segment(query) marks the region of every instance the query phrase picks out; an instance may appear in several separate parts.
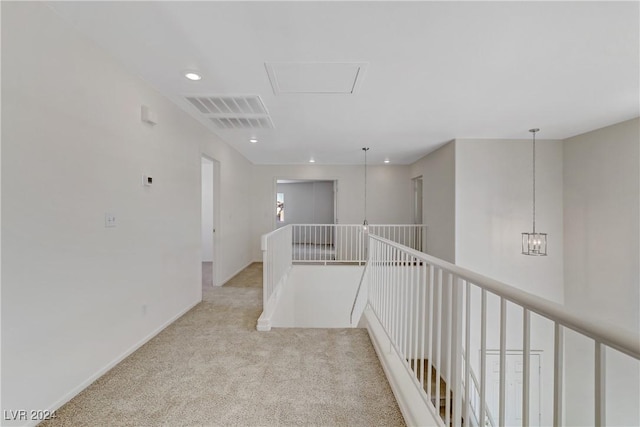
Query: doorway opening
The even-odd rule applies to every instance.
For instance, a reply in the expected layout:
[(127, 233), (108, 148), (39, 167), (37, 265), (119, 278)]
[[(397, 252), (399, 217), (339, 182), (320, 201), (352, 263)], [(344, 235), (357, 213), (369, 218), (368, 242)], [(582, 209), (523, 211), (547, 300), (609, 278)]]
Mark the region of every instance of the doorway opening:
[(337, 224), (336, 207), (337, 181), (333, 180), (277, 179), (276, 183), (275, 206), (274, 210), (275, 216), (275, 228), (279, 228), (289, 224)]
[(335, 259), (336, 230), (328, 225), (337, 224), (336, 207), (337, 181), (330, 180), (276, 179), (275, 208), (275, 228), (280, 228), (290, 224), (294, 225), (292, 232), (293, 256), (297, 259)]
[(217, 278), (217, 241), (216, 237), (218, 212), (219, 208), (218, 198), (219, 190), (219, 166), (218, 162), (208, 157), (203, 155), (201, 159), (201, 225), (202, 247), (202, 283), (203, 291), (207, 288), (219, 285)]
[(420, 176), (412, 179), (413, 183), (414, 194), (413, 201), (413, 216), (414, 224), (423, 224), (423, 180), (422, 176)]
[[(518, 425), (541, 426), (541, 368), (542, 350), (531, 350), (530, 354), (529, 403), (529, 419), (523, 424), (522, 402), (523, 351), (519, 350), (506, 350), (505, 361), (505, 376), (506, 398), (504, 402), (505, 408), (505, 425)], [(500, 373), (500, 350), (487, 350), (486, 354), (487, 392), (487, 406), (497, 421), (500, 407), (499, 401)]]
[[(414, 193), (413, 198), (413, 220), (414, 224), (423, 224), (423, 177), (420, 176), (412, 179), (413, 183), (413, 189)], [(426, 252), (426, 230), (422, 227), (415, 231), (416, 234), (415, 239), (421, 243), (419, 250)]]

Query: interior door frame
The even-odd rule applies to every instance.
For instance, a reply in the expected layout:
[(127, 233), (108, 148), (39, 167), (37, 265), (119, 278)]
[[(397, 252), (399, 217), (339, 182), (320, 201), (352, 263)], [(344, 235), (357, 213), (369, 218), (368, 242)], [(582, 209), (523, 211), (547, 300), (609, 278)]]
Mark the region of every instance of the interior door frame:
[[(541, 426), (543, 402), (542, 397), (542, 393), (543, 361), (543, 350), (536, 350), (530, 349), (530, 356), (537, 356), (539, 364), (538, 381), (538, 400), (539, 404), (538, 421), (538, 426)], [(523, 356), (523, 350), (513, 350), (506, 350), (504, 355), (519, 356)], [(500, 356), (500, 349), (486, 349), (486, 356)], [(495, 419), (496, 415), (497, 414), (493, 414)], [(481, 355), (481, 350), (479, 350), (479, 351)]]
[[(277, 192), (278, 181), (288, 181), (311, 182), (333, 182), (333, 193), (334, 213), (333, 224), (338, 224), (338, 182), (338, 178), (295, 178), (278, 176), (273, 178), (272, 189), (272, 194), (270, 199), (274, 204), (277, 199)], [(278, 226), (277, 220), (275, 214), (271, 223), (272, 230), (276, 230)], [(285, 205), (286, 207), (286, 200)]]
[[(220, 286), (219, 280), (220, 250), (219, 252), (220, 224), (220, 162), (213, 157), (205, 153), (201, 153), (200, 158), (201, 167), (200, 170), (200, 183), (202, 186), (202, 159), (211, 162), (213, 165), (213, 185), (212, 189), (213, 203), (213, 230), (211, 230), (213, 235), (212, 244), (212, 258), (213, 262), (212, 281), (213, 286)], [(200, 191), (200, 204), (202, 207), (202, 191)], [(201, 221), (201, 228), (202, 226), (202, 219)]]

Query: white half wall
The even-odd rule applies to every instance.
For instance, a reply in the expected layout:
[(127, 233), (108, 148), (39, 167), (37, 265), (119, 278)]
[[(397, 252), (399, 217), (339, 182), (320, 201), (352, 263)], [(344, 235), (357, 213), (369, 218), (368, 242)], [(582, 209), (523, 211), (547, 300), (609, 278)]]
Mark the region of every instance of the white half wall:
[[(201, 299), (200, 166), (202, 153), (220, 161), (223, 185), (221, 191), (221, 277), (230, 277), (251, 261), (251, 231), (246, 227), (251, 213), (251, 164), (143, 81), (124, 70), (112, 57), (81, 35), (42, 2), (11, 2), (2, 4), (2, 344), (2, 410), (44, 410), (57, 408)], [(141, 104), (157, 113), (158, 125), (152, 126), (140, 121)], [(116, 228), (104, 228), (106, 212), (116, 216)], [(142, 174), (153, 176), (153, 186), (142, 186)]]
[[(275, 229), (275, 203), (277, 179), (301, 179), (338, 181), (336, 222), (342, 224), (361, 224), (364, 218), (364, 166), (326, 166), (316, 164), (312, 165), (271, 165), (265, 166), (257, 165), (253, 167), (253, 184), (252, 188), (253, 210), (253, 260), (258, 261), (262, 259), (259, 244), (260, 236)], [(385, 166), (368, 166), (368, 200), (367, 213), (369, 224), (412, 224), (412, 207), (413, 187), (408, 166), (383, 165)]]
[(350, 314), (364, 267), (360, 266), (328, 266), (294, 265), (283, 288), (278, 305), (273, 315), (271, 323), (272, 327), (329, 328), (346, 328), (351, 327)]
[[(640, 119), (634, 119), (567, 139), (564, 143), (564, 170), (565, 302), (568, 307), (581, 314), (621, 327), (640, 334), (640, 252), (639, 248), (640, 224)], [(609, 351), (607, 363), (607, 425), (640, 425), (640, 370), (638, 364)], [(593, 423), (593, 411), (584, 411), (584, 402), (593, 402), (593, 343), (568, 334), (566, 353), (567, 369), (566, 425), (583, 425)]]

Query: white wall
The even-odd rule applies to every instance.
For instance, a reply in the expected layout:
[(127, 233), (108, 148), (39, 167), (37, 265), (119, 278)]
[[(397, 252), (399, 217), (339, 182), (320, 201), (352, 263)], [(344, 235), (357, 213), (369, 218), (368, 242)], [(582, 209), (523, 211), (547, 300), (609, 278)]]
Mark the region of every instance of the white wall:
[[(275, 229), (275, 209), (276, 179), (338, 180), (337, 205), (337, 222), (343, 224), (361, 224), (364, 218), (364, 166), (325, 166), (316, 164), (314, 165), (284, 165), (254, 166), (252, 191), (253, 205), (253, 259), (259, 261), (262, 257), (259, 245), (260, 236)], [(413, 189), (408, 166), (383, 165), (385, 166), (368, 166), (368, 202), (367, 213), (369, 224), (412, 224), (412, 199)]]
[(272, 327), (334, 328), (346, 328), (351, 327), (350, 314), (364, 267), (352, 266), (328, 266), (294, 265), (289, 275), (287, 281), (284, 285), (280, 300), (272, 318)]
[[(280, 227), (290, 224), (334, 224), (334, 181), (314, 181), (312, 182), (282, 183), (277, 184), (277, 193), (284, 193), (284, 222), (278, 222), (277, 226)], [(275, 198), (274, 200), (274, 216), (275, 214)]]
[[(247, 226), (251, 210), (251, 164), (142, 81), (123, 70), (110, 56), (81, 36), (43, 4), (32, 2), (2, 3), (2, 399), (2, 410), (55, 408), (74, 395), (121, 358), (201, 299), (200, 168), (202, 152), (220, 161), (223, 184), (221, 192), (221, 277), (229, 277), (250, 262), (252, 236)], [(157, 113), (159, 123), (153, 127), (140, 122), (140, 106), (144, 103)], [(116, 214), (117, 228), (104, 228), (104, 214), (108, 211)], [(153, 175), (154, 186), (142, 187), (141, 174)]]
[(455, 264), (455, 215), (456, 211), (455, 198), (455, 142), (452, 141), (411, 165), (410, 172), (412, 178), (423, 176), (423, 223), (427, 225), (426, 253)]
[(521, 254), (521, 233), (532, 229), (532, 140), (458, 140), (456, 142), (456, 264), (496, 279), (555, 302), (563, 303), (563, 240), (562, 141), (536, 140), (536, 230), (548, 233), (548, 257), (525, 256)]
[(567, 139), (564, 144), (564, 203), (566, 304), (575, 309), (590, 313), (602, 320), (617, 324), (633, 331), (640, 331), (640, 288), (639, 213), (640, 176), (639, 167), (640, 143), (639, 118)]
[[(567, 139), (564, 143), (564, 214), (565, 302), (568, 307), (581, 314), (625, 328), (635, 333), (640, 333), (640, 252), (639, 248), (640, 220), (640, 119), (635, 119)], [(593, 401), (593, 375), (587, 374), (593, 372), (593, 357), (584, 357), (593, 353), (593, 344), (569, 335), (567, 339), (566, 359), (567, 395), (566, 421), (568, 425), (582, 425), (594, 422), (592, 411), (584, 411), (584, 401)], [(637, 363), (631, 363), (611, 352), (609, 352), (607, 387), (610, 396), (607, 402), (607, 425), (639, 425), (640, 375)]]
[(201, 223), (202, 233), (201, 237), (202, 243), (202, 262), (213, 262), (213, 252), (214, 206), (213, 189), (214, 169), (213, 162), (203, 158), (201, 163), (202, 171), (202, 188), (201, 195), (202, 199), (201, 214)]

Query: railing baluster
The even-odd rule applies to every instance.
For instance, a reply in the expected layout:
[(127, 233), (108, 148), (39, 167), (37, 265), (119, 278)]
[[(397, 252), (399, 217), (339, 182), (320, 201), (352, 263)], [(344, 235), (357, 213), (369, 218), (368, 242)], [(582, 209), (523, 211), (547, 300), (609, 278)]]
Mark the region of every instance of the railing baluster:
[(499, 387), (499, 425), (504, 427), (506, 416), (506, 406), (505, 402), (506, 392), (506, 316), (506, 300), (502, 297), (500, 297), (500, 364)]
[[(403, 252), (398, 251), (399, 265), (395, 266), (398, 273), (398, 278), (402, 291), (402, 296), (400, 302), (399, 308), (407, 306), (408, 301), (408, 289), (407, 282), (405, 279), (405, 270), (402, 266), (405, 255)], [(406, 360), (407, 352), (407, 338), (409, 327), (407, 315), (410, 314), (403, 311), (401, 317), (402, 323), (402, 327), (400, 331), (400, 340), (403, 359)]]
[(413, 350), (414, 360), (415, 376), (419, 379), (418, 363), (420, 363), (421, 354), (419, 351), (420, 340), (421, 318), (420, 307), (421, 309), (420, 286), (420, 269), (415, 262), (417, 260), (412, 256), (412, 264), (410, 266), (413, 278), (412, 282), (414, 291), (414, 315), (413, 324), (415, 325), (414, 330), (414, 343)]
[(595, 343), (595, 382), (594, 386), (595, 396), (595, 402), (594, 409), (595, 421), (594, 426), (599, 427), (606, 426), (606, 347), (596, 340)]
[(563, 326), (556, 322), (555, 321), (554, 346), (554, 372), (553, 419), (553, 423), (554, 427), (559, 427), (563, 425), (563, 398), (564, 388), (563, 384), (564, 380), (564, 333)]
[(531, 318), (529, 309), (523, 308), (523, 369), (522, 392), (522, 423), (523, 427), (529, 427), (529, 400), (530, 372), (530, 320)]
[(445, 397), (445, 424), (450, 426), (451, 418), (451, 385), (454, 379), (454, 363), (452, 363), (453, 354), (452, 350), (452, 346), (454, 342), (453, 338), (454, 332), (454, 325), (453, 284), (453, 275), (449, 272), (447, 276), (446, 297), (447, 295), (446, 308), (447, 311), (445, 315), (447, 320), (448, 331), (446, 334), (444, 347), (445, 351), (444, 361), (446, 361), (448, 370), (446, 378)]
[(428, 398), (432, 399), (432, 393), (431, 389), (432, 379), (433, 351), (433, 342), (434, 320), (434, 268), (432, 265), (428, 265), (427, 289), (428, 307), (428, 315), (427, 348), (427, 383), (426, 387)]
[[(389, 321), (393, 326), (393, 334), (395, 342), (398, 343), (399, 332), (400, 324), (398, 314), (395, 309), (397, 302), (397, 292), (399, 288), (397, 280), (395, 276), (396, 273), (394, 269), (392, 268), (393, 264), (391, 261), (395, 256), (395, 248), (391, 247), (390, 249), (388, 271), (389, 279), (387, 284), (389, 291), (392, 295), (391, 306), (392, 311), (390, 313), (392, 316)], [(396, 283), (396, 286), (392, 286), (391, 283)]]
[(484, 426), (486, 417), (486, 340), (487, 312), (486, 308), (487, 304), (487, 292), (485, 289), (481, 289), (481, 335), (480, 368), (480, 412), (479, 421), (483, 427)]
[[(389, 294), (388, 296), (389, 284), (389, 276), (388, 278), (389, 271), (386, 262), (389, 256), (390, 246), (385, 245), (383, 252), (383, 261), (384, 269), (382, 273), (381, 284), (381, 295), (383, 299), (384, 307), (384, 314), (382, 320), (383, 324), (388, 325), (388, 312), (389, 304), (391, 304), (391, 299)], [(393, 329), (389, 328), (390, 336), (393, 336)]]
[(392, 272), (393, 282), (391, 283), (395, 283), (399, 286), (391, 286), (394, 290), (396, 296), (395, 301), (394, 308), (396, 312), (395, 321), (397, 325), (396, 331), (396, 342), (400, 344), (398, 351), (401, 351), (402, 345), (402, 338), (403, 328), (401, 307), (400, 307), (402, 295), (402, 288), (399, 276), (399, 272), (397, 266), (398, 250), (394, 248), (392, 255), (392, 259), (395, 261), (392, 264), (393, 268)]
[[(452, 330), (451, 337), (452, 342), (450, 364), (451, 365), (447, 391), (447, 398), (454, 400), (450, 404), (451, 410), (447, 410), (447, 414), (453, 415), (453, 420), (449, 420), (448, 425), (452, 423), (454, 427), (461, 427), (462, 419), (461, 411), (462, 405), (461, 371), (462, 357), (462, 329), (463, 325), (462, 321), (463, 315), (462, 300), (463, 296), (462, 281), (457, 276), (453, 276), (451, 294), (452, 298), (451, 323)], [(450, 397), (452, 390), (454, 395)]]
[(435, 406), (438, 413), (440, 409), (440, 384), (441, 368), (440, 364), (441, 342), (441, 326), (442, 300), (441, 296), (442, 290), (442, 270), (438, 268), (436, 282), (436, 297), (435, 304), (436, 302), (435, 315), (436, 319), (435, 324), (436, 337), (435, 338), (435, 358), (434, 362), (435, 366)]
[(413, 344), (412, 339), (414, 331), (413, 316), (413, 290), (411, 272), (409, 265), (410, 255), (405, 254), (405, 259), (406, 263), (403, 267), (405, 280), (407, 283), (407, 293), (408, 297), (407, 306), (409, 308), (407, 321), (408, 325), (408, 336), (407, 349), (409, 359), (413, 353)]
[(424, 391), (425, 360), (425, 346), (426, 320), (427, 292), (427, 267), (426, 263), (422, 263), (419, 270), (421, 273), (419, 283), (420, 296), (419, 300), (421, 305), (421, 312), (422, 316), (421, 321), (420, 346), (420, 381), (421, 387)]
[[(470, 372), (471, 368), (470, 363), (470, 355), (471, 351), (470, 344), (470, 339), (471, 331), (470, 333), (471, 301), (471, 287), (469, 282), (465, 280), (465, 292), (466, 296), (465, 303), (465, 330), (464, 334), (465, 340), (464, 350), (465, 362), (464, 378), (465, 390), (465, 395), (464, 399), (465, 403), (462, 416), (464, 420), (470, 420), (470, 410), (471, 404), (470, 400), (471, 392), (471, 387)], [(468, 421), (466, 425), (469, 425), (470, 421)]]

